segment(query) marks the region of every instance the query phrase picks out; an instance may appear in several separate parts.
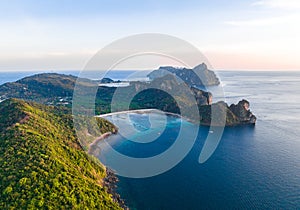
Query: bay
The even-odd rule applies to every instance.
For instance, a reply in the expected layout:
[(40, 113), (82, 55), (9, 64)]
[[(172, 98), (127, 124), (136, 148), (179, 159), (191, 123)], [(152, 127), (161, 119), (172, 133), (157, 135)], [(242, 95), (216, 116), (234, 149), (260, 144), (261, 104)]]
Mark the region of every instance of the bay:
[[(250, 101), (251, 109), (258, 118), (256, 126), (252, 127), (245, 126), (225, 128), (221, 141), (216, 150), (209, 160), (203, 164), (199, 164), (198, 159), (208, 132), (208, 127), (200, 127), (198, 136), (192, 149), (180, 163), (170, 170), (160, 175), (147, 178), (133, 178), (119, 177), (118, 191), (132, 209), (300, 209), (300, 141), (299, 137), (300, 111), (300, 94), (299, 90), (300, 78), (299, 72), (218, 72), (223, 84), (226, 101), (230, 103), (235, 103), (244, 98)], [(146, 144), (140, 144), (118, 135), (111, 143), (113, 148), (121, 153), (134, 157), (146, 157), (160, 154), (169, 148), (175, 141), (182, 121), (169, 116), (166, 128), (163, 134), (153, 142)], [(136, 125), (145, 126), (145, 116), (136, 114), (131, 119)], [(110, 150), (105, 150), (99, 158), (105, 163), (110, 154)], [(149, 134), (138, 132), (145, 140)], [(157, 132), (154, 128), (153, 132)]]

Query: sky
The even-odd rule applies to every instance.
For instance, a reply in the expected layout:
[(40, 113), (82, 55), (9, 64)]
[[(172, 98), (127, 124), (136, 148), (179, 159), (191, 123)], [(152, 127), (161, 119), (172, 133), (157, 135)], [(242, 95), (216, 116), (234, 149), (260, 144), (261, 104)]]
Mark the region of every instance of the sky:
[(177, 37), (190, 43), (196, 47), (207, 57), (214, 69), (221, 70), (300, 70), (300, 0), (191, 0), (187, 1), (173, 0), (162, 0), (158, 1), (144, 0), (44, 0), (0, 0), (0, 71), (63, 70), (81, 70), (96, 52), (114, 41), (127, 36), (144, 33), (161, 33)]

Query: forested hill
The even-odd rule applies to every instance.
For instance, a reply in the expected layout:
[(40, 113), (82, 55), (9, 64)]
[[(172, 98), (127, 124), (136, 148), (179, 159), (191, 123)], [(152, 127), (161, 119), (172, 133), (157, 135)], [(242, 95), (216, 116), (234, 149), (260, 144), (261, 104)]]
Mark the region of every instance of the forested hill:
[[(120, 209), (119, 205), (114, 202), (106, 190), (102, 185), (102, 180), (106, 173), (105, 169), (100, 162), (87, 155), (79, 143), (74, 131), (72, 124), (72, 119), (67, 109), (49, 106), (40, 105), (15, 99), (8, 99), (0, 104), (0, 178), (1, 182), (0, 189), (0, 209), (61, 209), (62, 207), (66, 209)], [(112, 128), (108, 125), (106, 129), (102, 127), (102, 132), (106, 132)]]
[(45, 102), (59, 96), (68, 97), (72, 97), (74, 87), (77, 77), (71, 75), (67, 75), (54, 73), (42, 73), (44, 74), (39, 74), (23, 78), (15, 82), (6, 83), (0, 86), (0, 96), (3, 98), (19, 98), (23, 99), (36, 101), (41, 102)]

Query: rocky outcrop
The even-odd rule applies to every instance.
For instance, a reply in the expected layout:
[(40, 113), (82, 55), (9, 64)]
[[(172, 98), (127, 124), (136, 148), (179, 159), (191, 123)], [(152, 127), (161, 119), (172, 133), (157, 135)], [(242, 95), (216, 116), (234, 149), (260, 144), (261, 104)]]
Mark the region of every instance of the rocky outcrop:
[(239, 100), (238, 104), (232, 104), (229, 108), (238, 118), (240, 122), (240, 123), (245, 124), (255, 124), (256, 122), (256, 118), (252, 113), (250, 110), (250, 102), (244, 99), (240, 101)]
[[(225, 126), (249, 125), (255, 125), (256, 121), (256, 117), (253, 115), (249, 109), (250, 103), (244, 99), (237, 104), (232, 104), (229, 108), (228, 104), (223, 101), (220, 101), (216, 103), (214, 103), (210, 105), (204, 105), (199, 107), (199, 112), (201, 117), (200, 122), (201, 125), (212, 126), (223, 126), (225, 123)], [(212, 120), (212, 111), (215, 111), (214, 116), (215, 120)]]
[(218, 85), (220, 84), (219, 80), (213, 71), (212, 71), (208, 69), (206, 64), (204, 63), (203, 63), (191, 69), (185, 68), (177, 68), (170, 66), (161, 67), (157, 70), (155, 70), (148, 74), (149, 79), (152, 80), (162, 77), (166, 75), (171, 74), (175, 75), (178, 81), (180, 82), (184, 82), (188, 85), (192, 87), (193, 86), (209, 86)]

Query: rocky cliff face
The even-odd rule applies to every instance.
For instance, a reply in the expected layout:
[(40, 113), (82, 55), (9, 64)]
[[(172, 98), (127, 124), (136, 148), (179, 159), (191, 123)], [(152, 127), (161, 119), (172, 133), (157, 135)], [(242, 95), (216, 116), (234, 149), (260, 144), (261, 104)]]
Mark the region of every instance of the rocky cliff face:
[(162, 77), (166, 75), (171, 74), (175, 75), (178, 81), (181, 82), (185, 82), (187, 85), (192, 86), (209, 86), (218, 85), (220, 84), (219, 80), (213, 71), (212, 71), (208, 69), (206, 64), (203, 63), (191, 69), (185, 68), (175, 68), (170, 66), (162, 67), (161, 67), (157, 70), (155, 70), (148, 74), (149, 79), (152, 80)]
[(191, 87), (191, 91), (192, 90), (195, 97), (198, 105), (211, 105), (212, 103), (213, 97), (211, 93), (209, 92), (204, 91), (196, 88), (195, 87)]
[[(244, 108), (247, 104), (249, 108), (249, 102), (245, 100), (241, 100), (237, 105), (233, 104), (229, 107), (224, 101), (219, 101), (219, 102), (208, 105), (199, 106), (199, 110), (201, 117), (200, 124), (210, 126), (223, 126), (223, 123), (225, 119), (225, 125), (227, 126), (248, 125), (255, 125), (256, 121), (256, 117), (249, 111), (251, 110)], [(214, 121), (212, 121), (212, 109), (215, 113), (214, 117), (215, 117)]]
[(244, 123), (249, 124), (247, 123), (254, 124), (255, 124), (256, 120), (256, 118), (252, 113), (249, 108), (250, 107), (250, 103), (246, 100), (244, 99), (240, 101), (239, 100), (238, 104), (232, 104), (229, 108), (238, 118), (240, 122), (240, 123)]

